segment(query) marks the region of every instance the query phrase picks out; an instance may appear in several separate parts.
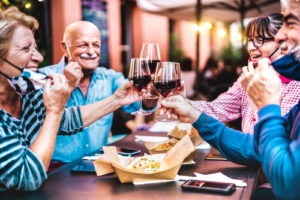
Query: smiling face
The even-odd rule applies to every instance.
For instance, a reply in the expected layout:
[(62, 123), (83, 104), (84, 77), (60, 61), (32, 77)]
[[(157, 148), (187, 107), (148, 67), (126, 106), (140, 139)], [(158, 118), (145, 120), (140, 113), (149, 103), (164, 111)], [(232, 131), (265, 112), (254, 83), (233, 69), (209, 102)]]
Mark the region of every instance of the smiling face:
[[(274, 60), (278, 57), (279, 53), (279, 51), (275, 52), (277, 48), (278, 48), (278, 44), (275, 41), (271, 40), (264, 40), (262, 46), (258, 47), (254, 46), (252, 41), (251, 43), (251, 41), (246, 44), (248, 44), (247, 46), (248, 52), (253, 63), (257, 63), (261, 58), (265, 58), (271, 56), (271, 59)], [(263, 38), (261, 38), (259, 39), (263, 41)], [(273, 54), (274, 51), (275, 53)]]
[(299, 9), (300, 11), (300, 6), (299, 4), (299, 8), (288, 10), (284, 13), (284, 20), (283, 25), (276, 35), (275, 39), (280, 45), (280, 49), (282, 53), (282, 54), (286, 54), (290, 51), (296, 47), (300, 45), (300, 23), (299, 25), (300, 19), (300, 14)]
[[(38, 52), (36, 43), (33, 34), (31, 30), (23, 26), (18, 26), (14, 31), (10, 44), (9, 50), (6, 58), (8, 61), (21, 68), (29, 68), (33, 70), (35, 70), (38, 68), (38, 64), (43, 61), (43, 59), (42, 55)], [(1, 69), (2, 72), (11, 77), (18, 76), (21, 72), (9, 64), (5, 62), (2, 62)]]
[(276, 60), (279, 55), (280, 55), (280, 51), (278, 51), (278, 44), (274, 41), (274, 37), (277, 32), (282, 24), (282, 14), (278, 13), (274, 13), (268, 16), (263, 16), (255, 18), (249, 22), (247, 26), (245, 31), (245, 35), (247, 40), (247, 45), (248, 52), (250, 56), (250, 60), (254, 63), (256, 63), (262, 58), (271, 58), (271, 60)]
[[(67, 28), (65, 36), (65, 41), (64, 45), (67, 44), (69, 48), (72, 59), (80, 64), (84, 73), (92, 73), (98, 66), (101, 54), (100, 49), (101, 44), (100, 37), (100, 32), (96, 26), (88, 22), (77, 22), (72, 24)], [(67, 50), (65, 45), (64, 49), (65, 56), (70, 59)]]

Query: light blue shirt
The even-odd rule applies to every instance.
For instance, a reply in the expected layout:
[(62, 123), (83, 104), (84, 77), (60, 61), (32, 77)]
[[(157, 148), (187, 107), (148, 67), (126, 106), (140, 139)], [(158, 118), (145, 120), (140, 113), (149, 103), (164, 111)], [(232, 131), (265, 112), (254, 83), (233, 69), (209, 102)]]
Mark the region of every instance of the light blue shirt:
[[(52, 160), (58, 160), (64, 162), (69, 162), (73, 160), (77, 159), (89, 153), (98, 149), (102, 146), (107, 144), (107, 139), (112, 125), (113, 113), (110, 113), (95, 122), (91, 125), (75, 135), (71, 135), (65, 136), (58, 135), (55, 148), (53, 155)], [(92, 75), (90, 84), (88, 90), (87, 97), (85, 98), (82, 93), (79, 87), (75, 89), (70, 98), (68, 102), (66, 107), (69, 107), (77, 105), (85, 105), (93, 103), (104, 99), (110, 96), (122, 85), (127, 81), (124, 77), (122, 73), (115, 71), (111, 69), (107, 69), (103, 67), (98, 67)], [(59, 64), (40, 69), (47, 74), (52, 74), (57, 73), (62, 74), (65, 66), (65, 57), (63, 57)], [(122, 109), (127, 112), (131, 112), (139, 109), (139, 104), (135, 103), (127, 106), (123, 106)]]

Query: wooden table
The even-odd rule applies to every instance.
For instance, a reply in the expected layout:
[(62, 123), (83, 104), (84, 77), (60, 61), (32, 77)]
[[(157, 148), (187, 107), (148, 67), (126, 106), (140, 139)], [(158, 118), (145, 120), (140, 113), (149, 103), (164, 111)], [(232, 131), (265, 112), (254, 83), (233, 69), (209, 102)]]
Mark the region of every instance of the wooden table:
[[(60, 167), (49, 174), (48, 178), (39, 190), (34, 192), (19, 192), (13, 191), (0, 193), (0, 199), (38, 199), (51, 199), (55, 200), (66, 199), (84, 199), (82, 200), (98, 199), (105, 200), (103, 199), (115, 200), (119, 199), (123, 200), (128, 199), (158, 200), (162, 199), (179, 200), (190, 199), (188, 200), (198, 199), (210, 199), (214, 200), (235, 199), (250, 199), (253, 190), (256, 184), (257, 170), (248, 168), (228, 161), (209, 161), (203, 160), (207, 153), (217, 151), (213, 149), (211, 150), (198, 150), (194, 160), (196, 161), (196, 165), (184, 166), (180, 169), (179, 174), (193, 176), (194, 172), (205, 174), (220, 172), (232, 178), (241, 179), (248, 183), (246, 188), (237, 187), (235, 192), (229, 195), (212, 194), (208, 193), (187, 192), (181, 190), (181, 181), (157, 184), (135, 186), (131, 183), (121, 184), (114, 174), (98, 177), (94, 174), (89, 174), (85, 173), (79, 174), (69, 173), (74, 165), (80, 162), (92, 162), (86, 161), (78, 160)], [(134, 142), (134, 134), (131, 134), (114, 144), (122, 147), (139, 148), (143, 152), (147, 152), (142, 142)], [(162, 133), (139, 132), (135, 134), (142, 135), (161, 136), (166, 134)]]

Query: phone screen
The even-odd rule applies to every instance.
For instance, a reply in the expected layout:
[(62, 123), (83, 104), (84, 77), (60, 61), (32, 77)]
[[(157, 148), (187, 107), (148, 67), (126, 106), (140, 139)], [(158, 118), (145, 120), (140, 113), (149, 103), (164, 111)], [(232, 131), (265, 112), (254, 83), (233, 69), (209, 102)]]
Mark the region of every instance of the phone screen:
[(182, 184), (182, 188), (186, 190), (202, 191), (213, 192), (217, 192), (228, 193), (234, 190), (235, 188), (234, 184), (230, 183), (211, 182), (209, 182), (198, 180), (189, 180)]

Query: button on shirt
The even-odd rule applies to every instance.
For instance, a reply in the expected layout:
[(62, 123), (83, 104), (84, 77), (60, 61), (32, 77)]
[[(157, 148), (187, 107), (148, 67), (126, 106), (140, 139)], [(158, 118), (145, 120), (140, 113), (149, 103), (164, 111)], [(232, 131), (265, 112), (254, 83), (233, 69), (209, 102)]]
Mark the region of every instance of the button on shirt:
[[(112, 123), (113, 113), (111, 113), (98, 120), (78, 134), (69, 136), (57, 136), (56, 144), (52, 160), (58, 160), (64, 162), (69, 162), (73, 160), (77, 159), (89, 153), (98, 149), (102, 146), (107, 144), (107, 140)], [(117, 72), (111, 69), (107, 69), (103, 67), (98, 67), (92, 75), (86, 98), (83, 95), (79, 87), (74, 90), (68, 102), (66, 107), (78, 105), (87, 105), (104, 99), (110, 96), (122, 85), (127, 81), (124, 77), (122, 73)], [(63, 57), (59, 64), (40, 69), (47, 74), (51, 74), (56, 73), (62, 74), (65, 66), (65, 58)], [(139, 109), (139, 103), (134, 103), (134, 104), (123, 106), (122, 109), (127, 112), (131, 112)]]

